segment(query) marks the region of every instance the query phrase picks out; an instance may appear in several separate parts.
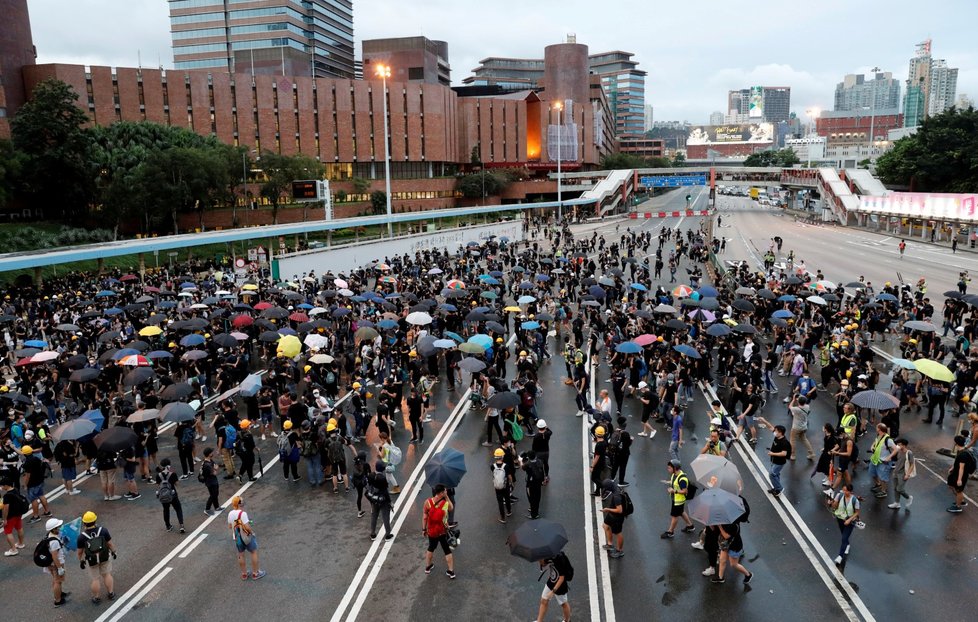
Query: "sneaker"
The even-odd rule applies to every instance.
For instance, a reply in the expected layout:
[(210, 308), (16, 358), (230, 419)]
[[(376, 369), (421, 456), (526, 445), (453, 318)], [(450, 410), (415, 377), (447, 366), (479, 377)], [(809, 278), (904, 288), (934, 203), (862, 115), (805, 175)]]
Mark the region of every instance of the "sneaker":
[(827, 479), (824, 479), (821, 484), (822, 486), (827, 487), (831, 486), (831, 481)]
[(905, 509), (909, 509), (913, 501), (914, 498), (911, 494), (906, 501)]
[(371, 541), (375, 541), (377, 539), (377, 535), (376, 533), (372, 533), (371, 535), (370, 533), (370, 539)]
[(38, 516), (33, 516), (29, 519), (29, 523), (36, 523), (40, 521), (42, 517)]
[(67, 602), (63, 595), (61, 599), (62, 600), (56, 601), (54, 603), (54, 607), (57, 608), (64, 606)]
[(623, 551), (615, 549), (616, 550), (612, 550), (609, 554), (609, 557), (617, 559), (622, 557), (625, 555)]
[(680, 530), (684, 533), (691, 533), (695, 531), (696, 529), (697, 528), (693, 525), (689, 525), (684, 527)]
[(141, 493), (137, 492), (130, 494), (128, 500), (131, 500), (129, 501), (135, 500), (141, 498)]
[(26, 544), (21, 544), (20, 543), (16, 544), (16, 546), (17, 549), (24, 549), (26, 546)]
[(259, 570), (257, 573), (253, 573), (252, 578), (254, 580), (258, 580), (264, 577), (267, 573), (263, 570)]
[[(955, 504), (953, 504), (947, 508), (947, 512), (954, 513), (959, 513), (963, 512), (963, 508)], [(33, 518), (32, 521), (33, 523)]]
[(208, 516), (213, 516), (214, 514), (215, 513), (211, 510), (207, 509), (203, 512)]
[(114, 592), (108, 592), (107, 597), (107, 598), (109, 601), (113, 601), (115, 600), (115, 596)]
[(833, 489), (829, 488), (827, 489), (822, 491), (823, 494), (829, 497), (833, 497), (835, 492)]
[(854, 523), (856, 527), (856, 528), (861, 530), (866, 528), (866, 523), (860, 520), (858, 520)]
[(499, 517), (497, 520), (498, 522), (502, 524), (506, 524), (507, 522), (504, 517)]
[(91, 603), (94, 605), (99, 605), (101, 602), (101, 598), (99, 597), (95, 597), (91, 598)]
[(641, 432), (636, 435), (640, 437), (644, 437), (648, 436), (648, 434), (644, 432)]
[(68, 495), (73, 496), (79, 494), (81, 494), (81, 491), (77, 489), (73, 489), (67, 493)]
[(108, 495), (104, 495), (103, 497), (103, 501), (109, 501), (109, 497)]
[(168, 532), (172, 532), (173, 529), (172, 525), (169, 525), (165, 527), (165, 530)]
[(668, 531), (664, 531), (660, 536), (661, 539), (672, 539), (674, 536), (674, 532)]
[(384, 541), (390, 541), (394, 539), (394, 537), (395, 537), (393, 533), (388, 533), (390, 534), (386, 534), (384, 538)]
[(750, 573), (744, 580), (744, 584), (748, 584), (752, 581), (753, 575), (753, 573)]
[(261, 440), (264, 441), (266, 440), (266, 436), (264, 433), (261, 437)]
[(186, 533), (185, 527), (182, 524), (179, 529), (179, 533), (184, 534)]
[(294, 484), (295, 482), (299, 482), (301, 478), (299, 477), (295, 477), (291, 479)]
[(841, 565), (843, 560), (842, 556), (840, 555), (835, 557), (834, 562), (837, 565)]
[(576, 414), (576, 417), (581, 417), (584, 415), (584, 411), (578, 410)]
[(365, 511), (361, 510), (360, 509), (357, 513), (357, 518), (362, 518), (366, 513)]
[(711, 579), (711, 582), (715, 584), (723, 584), (725, 583), (725, 579), (721, 577), (715, 577)]
[(184, 474), (178, 477), (181, 480), (186, 480), (189, 476), (191, 474)]
[(424, 569), (425, 574), (430, 574), (433, 568), (434, 568), (434, 564), (429, 564), (431, 565), (427, 565)]
[(271, 436), (274, 438), (277, 438), (278, 436), (278, 434), (274, 432), (271, 432)]
[(784, 403), (789, 403), (790, 399), (789, 397), (785, 397), (782, 401)]
[(885, 492), (883, 491), (878, 491), (873, 495), (877, 498), (885, 498), (889, 495)]
[(9, 557), (15, 556), (19, 554), (19, 551), (15, 548), (16, 549), (11, 549), (4, 552), (4, 556)]
[(696, 541), (690, 544), (691, 547), (698, 550), (704, 550), (704, 543), (700, 541)]
[(484, 447), (491, 447), (492, 445), (492, 443), (487, 442), (483, 442), (482, 445)]
[(899, 502), (895, 502), (890, 504), (887, 506), (889, 509), (899, 510), (902, 506)]
[(712, 576), (716, 574), (715, 568), (711, 566), (700, 573), (704, 576)]
[(454, 580), (456, 578), (456, 574), (454, 571), (450, 570), (446, 570), (446, 576), (450, 579)]
[(619, 487), (623, 487), (622, 488), (630, 486), (630, 482), (624, 481), (626, 482), (619, 482)]

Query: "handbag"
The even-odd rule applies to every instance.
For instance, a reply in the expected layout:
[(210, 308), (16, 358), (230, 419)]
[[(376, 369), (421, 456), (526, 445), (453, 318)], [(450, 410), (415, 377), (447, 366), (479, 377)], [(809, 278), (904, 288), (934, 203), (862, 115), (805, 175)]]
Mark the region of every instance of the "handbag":
[(459, 546), (461, 541), (460, 534), (460, 529), (456, 527), (447, 528), (446, 536), (448, 543), (450, 549), (453, 550)]

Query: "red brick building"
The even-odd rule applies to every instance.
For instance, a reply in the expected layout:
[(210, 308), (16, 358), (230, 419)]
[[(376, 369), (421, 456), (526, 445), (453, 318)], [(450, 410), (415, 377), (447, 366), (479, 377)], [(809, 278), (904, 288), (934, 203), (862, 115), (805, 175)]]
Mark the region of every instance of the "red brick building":
[(896, 109), (879, 110), (874, 114), (871, 110), (858, 111), (824, 111), (816, 120), (816, 133), (826, 138), (827, 147), (840, 146), (854, 144), (867, 144), (870, 139), (870, 130), (874, 135), (873, 142), (887, 141), (889, 130), (903, 127), (903, 115)]

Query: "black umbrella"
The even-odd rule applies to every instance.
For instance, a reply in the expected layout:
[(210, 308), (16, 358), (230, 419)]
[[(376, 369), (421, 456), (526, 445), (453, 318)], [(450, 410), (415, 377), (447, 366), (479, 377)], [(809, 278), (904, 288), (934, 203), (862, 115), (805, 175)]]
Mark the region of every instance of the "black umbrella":
[(565, 528), (561, 524), (542, 519), (525, 522), (508, 537), (507, 541), (511, 554), (521, 557), (529, 561), (538, 561), (552, 558), (562, 551), (568, 540)]
[(892, 395), (876, 390), (867, 390), (856, 393), (851, 399), (851, 403), (858, 407), (879, 410), (887, 410), (899, 407), (899, 401)]
[(752, 325), (746, 324), (738, 324), (733, 327), (733, 331), (744, 334), (756, 334), (757, 330)]
[(960, 300), (966, 295), (958, 291), (952, 290), (943, 292), (944, 297), (950, 298), (956, 300)]
[(76, 382), (81, 383), (90, 382), (98, 378), (101, 374), (101, 370), (92, 368), (85, 368), (83, 369), (79, 369), (71, 373), (68, 379), (72, 382)]
[(100, 451), (113, 452), (118, 452), (135, 446), (138, 438), (136, 434), (131, 428), (122, 426), (116, 426), (105, 429), (94, 437), (94, 442), (96, 446)]
[(755, 308), (754, 304), (747, 300), (742, 298), (733, 301), (732, 306), (735, 309), (745, 312), (753, 312)]
[(488, 319), (486, 314), (476, 311), (470, 311), (465, 317), (465, 321), (472, 322), (485, 321)]
[(188, 330), (202, 330), (208, 326), (208, 321), (202, 318), (193, 318), (185, 322), (183, 327)]
[(237, 339), (231, 335), (227, 333), (220, 333), (212, 337), (212, 341), (221, 347), (226, 348), (232, 348), (238, 345)]
[(159, 412), (159, 416), (163, 421), (182, 422), (191, 421), (195, 418), (196, 412), (194, 408), (188, 404), (181, 402), (173, 402), (164, 406)]
[(107, 343), (119, 337), (121, 333), (118, 331), (108, 331), (98, 336), (97, 341), (102, 344)]
[(494, 321), (487, 321), (486, 327), (490, 330), (501, 334), (507, 332), (504, 326), (498, 322)]
[(275, 343), (281, 339), (281, 335), (277, 332), (269, 331), (264, 331), (259, 336), (259, 341), (266, 343)]
[(188, 383), (174, 383), (164, 388), (159, 394), (160, 399), (167, 401), (175, 401), (183, 399), (191, 395), (194, 389)]
[(731, 329), (727, 325), (718, 323), (710, 326), (706, 329), (706, 334), (716, 337), (721, 337), (731, 334)]
[(137, 367), (127, 374), (124, 378), (124, 385), (131, 387), (137, 386), (156, 378), (156, 373), (151, 367)]
[(80, 354), (76, 354), (68, 358), (65, 363), (68, 369), (78, 369), (84, 367), (88, 362), (88, 358), (84, 355)]
[(762, 298), (770, 300), (773, 300), (777, 298), (776, 294), (772, 290), (766, 289), (761, 289), (757, 291), (757, 295)]
[(149, 349), (150, 347), (148, 343), (144, 341), (140, 340), (135, 340), (124, 345), (124, 348), (129, 349), (134, 349), (143, 352)]
[(485, 363), (477, 358), (468, 357), (460, 361), (458, 365), (460, 369), (469, 373), (475, 373), (481, 371), (487, 367)]
[(432, 456), (424, 468), (427, 484), (432, 487), (440, 483), (449, 488), (454, 488), (458, 486), (466, 471), (464, 454), (452, 448), (446, 448)]
[(667, 328), (674, 330), (684, 330), (688, 327), (685, 323), (678, 319), (672, 319), (667, 321), (664, 325)]
[(788, 285), (797, 285), (802, 283), (802, 281), (799, 277), (791, 276), (786, 279), (785, 283)]
[(520, 402), (520, 397), (515, 393), (511, 391), (502, 391), (491, 396), (487, 402), (487, 407), (503, 410), (509, 408), (515, 408)]

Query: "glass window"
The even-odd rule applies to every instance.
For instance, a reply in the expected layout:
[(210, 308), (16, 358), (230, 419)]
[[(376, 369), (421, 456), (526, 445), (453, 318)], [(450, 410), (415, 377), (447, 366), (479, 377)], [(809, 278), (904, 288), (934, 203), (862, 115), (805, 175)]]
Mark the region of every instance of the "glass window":
[(224, 3), (223, 0), (171, 0), (169, 4), (170, 11), (174, 10), (207, 7), (223, 7)]
[(226, 32), (226, 28), (207, 28), (205, 29), (201, 29), (177, 31), (172, 32), (172, 37), (174, 41), (186, 39), (220, 36), (225, 36)]
[(219, 52), (223, 52), (227, 50), (227, 46), (226, 43), (217, 43), (213, 44), (206, 44), (183, 46), (173, 47), (174, 55), (183, 55), (200, 53)]
[(227, 59), (206, 59), (208, 60), (186, 61), (178, 61), (174, 63), (175, 69), (191, 69), (214, 68), (228, 68), (228, 63)]
[(171, 25), (177, 25), (193, 23), (198, 23), (214, 21), (224, 21), (224, 13), (204, 13), (195, 15), (177, 16), (171, 17)]

